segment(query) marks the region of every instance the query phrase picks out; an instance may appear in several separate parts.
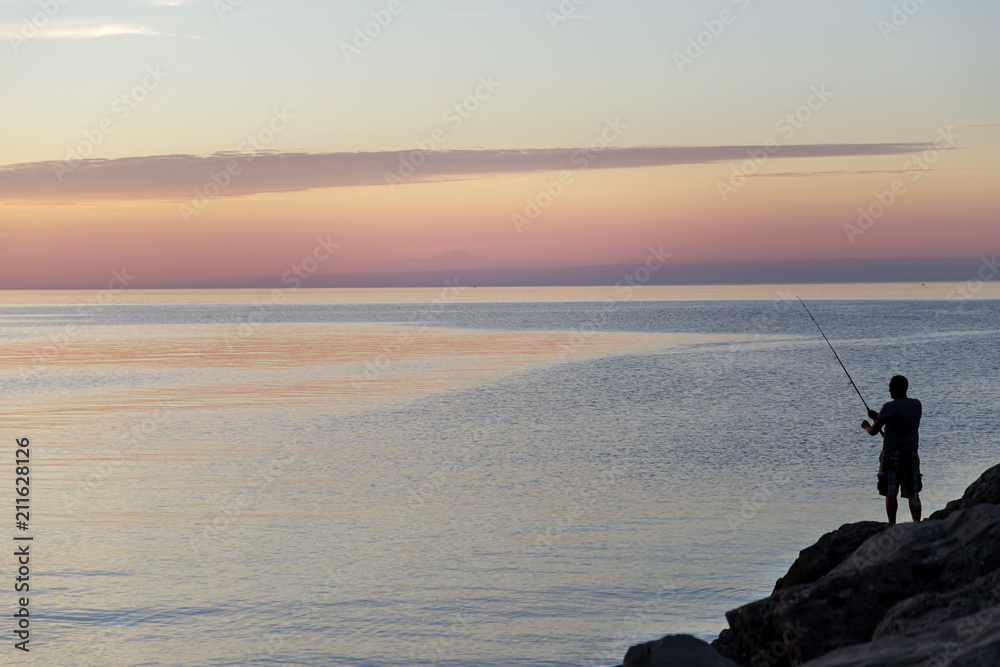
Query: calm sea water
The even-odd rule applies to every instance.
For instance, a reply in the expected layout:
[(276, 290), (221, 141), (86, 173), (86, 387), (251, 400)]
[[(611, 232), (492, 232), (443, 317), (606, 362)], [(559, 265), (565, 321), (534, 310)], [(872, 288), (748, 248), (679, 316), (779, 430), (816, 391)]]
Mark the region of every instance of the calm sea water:
[[(31, 438), (31, 662), (63, 665), (614, 665), (629, 645), (675, 631), (711, 637), (725, 626), (724, 611), (767, 594), (801, 549), (844, 522), (883, 518), (875, 486), (878, 443), (860, 430), (864, 408), (802, 307), (788, 299), (729, 300), (719, 287), (701, 300), (614, 301), (601, 292), (524, 292), (450, 300), (432, 294), (313, 292), (276, 305), (260, 293), (137, 293), (102, 306), (88, 295), (7, 293), (0, 311), (0, 389), (7, 456), (0, 484), (12, 490), (14, 438)], [(997, 299), (811, 300), (811, 306), (872, 406), (886, 401), (889, 376), (903, 372), (925, 407), (921, 447), (926, 512), (936, 510), (999, 459), (1000, 341)], [(12, 549), (2, 549), (3, 580), (14, 576)], [(3, 607), (12, 610), (16, 597), (5, 584)], [(868, 297), (899, 292), (871, 285)]]

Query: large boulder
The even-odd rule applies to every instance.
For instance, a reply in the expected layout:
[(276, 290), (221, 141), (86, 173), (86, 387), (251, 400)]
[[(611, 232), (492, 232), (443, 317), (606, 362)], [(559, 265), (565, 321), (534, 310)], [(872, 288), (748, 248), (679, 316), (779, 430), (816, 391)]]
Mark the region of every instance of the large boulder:
[(922, 593), (902, 601), (890, 609), (876, 628), (871, 642), (840, 649), (807, 663), (805, 667), (882, 667), (889, 664), (895, 667), (992, 667), (1000, 663), (1000, 569), (957, 589), (940, 593)]
[(631, 648), (624, 667), (678, 665), (735, 665), (757, 667), (1000, 667), (1000, 464), (986, 471), (963, 495), (925, 521), (894, 526), (875, 522), (846, 524), (803, 551), (769, 597), (728, 612), (729, 626), (710, 647), (689, 636), (673, 636)]
[(885, 615), (873, 634), (873, 641), (920, 632), (925, 628), (977, 616), (986, 619), (999, 610), (1000, 600), (1000, 569), (961, 587), (941, 593), (922, 593), (907, 599), (891, 608)]
[[(798, 557), (785, 576), (777, 580), (772, 595), (785, 588), (814, 582), (835, 568), (871, 537), (889, 528), (889, 523), (868, 521), (842, 525), (841, 527), (824, 535), (813, 545), (801, 551)], [(749, 665), (751, 661), (750, 651), (752, 647), (760, 653), (761, 646), (738, 642), (730, 629), (725, 629), (711, 645), (722, 655), (741, 665)]]
[(839, 529), (824, 535), (813, 545), (801, 551), (798, 557), (785, 576), (777, 580), (774, 591), (796, 585), (814, 582), (835, 568), (871, 537), (889, 528), (889, 523), (867, 521), (842, 525)]
[(707, 643), (690, 635), (668, 635), (658, 640), (631, 647), (626, 654), (622, 667), (738, 667), (735, 663), (723, 657)]
[(805, 664), (804, 667), (995, 667), (1000, 664), (1000, 625), (994, 622), (984, 627), (981, 632), (975, 629), (978, 622), (975, 618), (966, 618), (949, 623), (930, 627), (920, 633), (910, 633), (896, 637), (857, 645), (838, 650)]
[[(969, 603), (963, 608), (953, 593), (987, 583), (1000, 566), (1000, 505), (987, 504), (957, 511), (943, 520), (902, 524), (876, 532), (831, 570), (811, 583), (783, 584), (768, 598), (741, 607), (726, 614), (731, 628), (730, 648), (750, 658), (745, 664), (794, 667), (838, 650), (872, 641), (878, 631), (879, 637), (912, 647), (919, 638), (915, 636), (941, 624), (941, 619), (956, 625), (952, 632), (941, 631), (940, 639), (946, 643), (959, 632), (966, 610), (982, 610), (982, 603)], [(990, 640), (984, 639), (985, 652), (992, 650)], [(1000, 617), (988, 627), (1000, 629)], [(871, 664), (895, 665), (908, 663), (884, 662)], [(858, 532), (844, 529), (844, 535)]]
[(729, 659), (739, 665), (750, 665), (750, 657), (747, 651), (736, 639), (731, 630), (727, 628), (722, 631), (717, 639), (711, 642), (711, 646), (721, 655)]
[(989, 469), (967, 488), (961, 499), (950, 501), (944, 508), (932, 514), (929, 518), (933, 520), (948, 518), (952, 513), (977, 505), (986, 504), (1000, 504), (1000, 464)]

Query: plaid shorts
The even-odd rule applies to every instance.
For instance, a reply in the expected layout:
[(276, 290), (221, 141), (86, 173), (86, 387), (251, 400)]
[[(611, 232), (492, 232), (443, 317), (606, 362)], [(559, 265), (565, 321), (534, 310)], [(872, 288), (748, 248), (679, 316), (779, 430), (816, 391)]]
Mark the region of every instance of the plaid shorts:
[(916, 451), (900, 450), (882, 452), (880, 459), (880, 466), (877, 478), (877, 488), (880, 495), (890, 497), (896, 497), (898, 491), (903, 498), (911, 498), (922, 490), (922, 477), (919, 466), (919, 458)]

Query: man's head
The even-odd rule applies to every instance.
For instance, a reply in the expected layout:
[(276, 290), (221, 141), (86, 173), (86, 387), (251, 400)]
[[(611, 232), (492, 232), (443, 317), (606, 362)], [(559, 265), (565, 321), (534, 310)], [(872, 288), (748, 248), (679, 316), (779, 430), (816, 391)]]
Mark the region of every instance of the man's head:
[(908, 387), (908, 382), (907, 378), (901, 375), (896, 375), (891, 378), (889, 385), (890, 396), (893, 398), (906, 398)]

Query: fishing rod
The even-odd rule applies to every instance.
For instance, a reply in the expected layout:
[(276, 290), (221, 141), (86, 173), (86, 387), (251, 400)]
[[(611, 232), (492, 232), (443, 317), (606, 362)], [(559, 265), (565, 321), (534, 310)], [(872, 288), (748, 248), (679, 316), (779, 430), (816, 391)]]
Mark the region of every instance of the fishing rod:
[[(851, 383), (865, 407), (867, 412), (870, 408), (865, 400), (846, 367), (841, 360), (839, 356), (817, 321), (802, 299), (800, 297), (796, 297), (801, 303), (812, 320), (816, 325), (825, 341), (826, 341), (838, 362), (847, 375)], [(884, 436), (880, 428), (879, 434)]]

